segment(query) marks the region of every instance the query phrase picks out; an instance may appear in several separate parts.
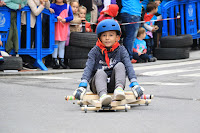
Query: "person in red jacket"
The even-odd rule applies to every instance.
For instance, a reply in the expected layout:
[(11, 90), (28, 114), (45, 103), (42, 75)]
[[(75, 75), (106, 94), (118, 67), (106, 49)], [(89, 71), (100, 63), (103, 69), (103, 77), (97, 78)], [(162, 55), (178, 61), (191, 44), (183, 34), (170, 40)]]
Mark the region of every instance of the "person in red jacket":
[(102, 20), (109, 19), (114, 19), (114, 17), (116, 17), (118, 13), (119, 8), (117, 4), (111, 4), (107, 6), (107, 9), (100, 12), (100, 17), (98, 18), (98, 22), (101, 22)]
[(87, 8), (84, 6), (80, 6), (79, 9), (79, 14), (78, 12), (80, 19), (81, 17), (82, 22), (86, 23), (85, 24), (85, 31), (88, 32), (92, 32), (91, 25), (87, 20), (86, 22), (86, 18)]

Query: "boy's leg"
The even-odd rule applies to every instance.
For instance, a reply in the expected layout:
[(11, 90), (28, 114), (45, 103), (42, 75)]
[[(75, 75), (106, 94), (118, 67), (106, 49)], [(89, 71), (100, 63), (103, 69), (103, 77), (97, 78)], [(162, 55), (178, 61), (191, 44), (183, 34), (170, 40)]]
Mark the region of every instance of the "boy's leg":
[(110, 104), (112, 100), (111, 96), (109, 95), (107, 95), (107, 75), (104, 70), (97, 70), (96, 74), (94, 76), (90, 82), (90, 88), (93, 93), (97, 93), (99, 95), (101, 104), (106, 106)]
[(137, 62), (142, 62), (142, 60), (140, 56), (139, 57), (138, 53), (134, 52), (133, 55), (133, 59), (137, 60)]
[(104, 70), (97, 70), (97, 71), (93, 78), (91, 79), (90, 84), (90, 88), (92, 92), (97, 94), (101, 97), (103, 94), (107, 94), (107, 75)]
[(119, 62), (120, 63), (117, 63), (113, 69), (113, 71), (111, 77), (110, 83), (108, 85), (108, 91), (109, 93), (113, 93), (114, 91), (114, 99), (117, 100), (121, 100), (125, 99), (125, 94), (123, 90), (124, 90), (126, 81), (126, 74), (125, 67), (123, 63)]

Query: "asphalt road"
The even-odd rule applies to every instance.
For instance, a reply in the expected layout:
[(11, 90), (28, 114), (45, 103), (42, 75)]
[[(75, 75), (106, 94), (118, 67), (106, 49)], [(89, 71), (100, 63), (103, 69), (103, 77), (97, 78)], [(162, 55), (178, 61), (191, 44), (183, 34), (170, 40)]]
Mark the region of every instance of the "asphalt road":
[[(149, 106), (141, 105), (132, 105), (130, 110), (128, 112), (120, 111), (115, 112), (109, 111), (98, 112), (90, 111), (87, 114), (81, 111), (80, 107), (72, 102), (73, 101), (68, 102), (64, 100), (64, 96), (71, 95), (78, 85), (82, 74), (81, 72), (64, 74), (36, 76), (16, 76), (0, 77), (0, 128), (0, 133), (103, 133), (101, 132), (116, 133), (128, 132), (151, 133), (186, 133), (190, 132), (195, 133), (199, 133), (200, 129), (200, 60), (193, 61), (183, 62), (169, 64), (135, 67), (135, 69), (138, 79), (139, 84), (145, 88), (145, 94), (154, 94), (155, 97)], [(126, 90), (128, 90), (129, 81), (127, 79), (127, 85)]]

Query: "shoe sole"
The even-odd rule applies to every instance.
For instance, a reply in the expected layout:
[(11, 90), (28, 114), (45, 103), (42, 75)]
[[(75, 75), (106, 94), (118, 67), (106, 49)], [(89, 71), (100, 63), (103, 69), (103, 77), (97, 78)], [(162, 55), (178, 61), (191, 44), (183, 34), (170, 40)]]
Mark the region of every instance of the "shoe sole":
[(120, 100), (124, 100), (125, 99), (125, 95), (119, 94), (117, 96), (116, 95), (114, 99), (118, 101)]
[(107, 106), (105, 105), (109, 105), (112, 101), (112, 98), (110, 97), (105, 98), (102, 102), (102, 105)]

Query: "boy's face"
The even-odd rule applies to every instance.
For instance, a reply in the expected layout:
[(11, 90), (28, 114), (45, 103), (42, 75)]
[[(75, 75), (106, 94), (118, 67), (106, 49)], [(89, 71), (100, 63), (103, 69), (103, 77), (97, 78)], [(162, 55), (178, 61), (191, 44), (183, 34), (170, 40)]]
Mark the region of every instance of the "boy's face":
[(111, 47), (114, 43), (120, 39), (120, 37), (121, 36), (117, 35), (116, 31), (107, 31), (103, 33), (102, 33), (100, 37), (101, 42), (106, 46), (104, 47)]
[(82, 9), (80, 9), (79, 12), (79, 17), (81, 18), (85, 18), (86, 16), (86, 10)]
[(158, 8), (154, 8), (156, 9), (153, 9), (153, 13), (156, 14), (158, 10)]
[(142, 40), (145, 39), (146, 35), (146, 32), (144, 32), (144, 33), (140, 35), (140, 37)]
[(73, 2), (71, 6), (72, 8), (73, 13), (77, 13), (78, 12), (79, 4), (77, 2)]

